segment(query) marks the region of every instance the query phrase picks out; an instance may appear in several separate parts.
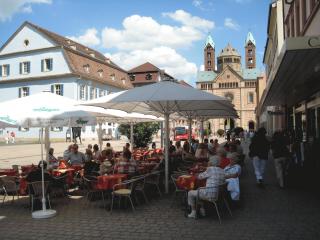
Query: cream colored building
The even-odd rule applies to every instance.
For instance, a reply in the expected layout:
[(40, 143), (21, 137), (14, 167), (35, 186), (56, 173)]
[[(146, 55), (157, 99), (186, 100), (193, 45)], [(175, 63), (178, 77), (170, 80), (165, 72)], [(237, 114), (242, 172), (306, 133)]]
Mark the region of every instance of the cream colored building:
[(210, 35), (208, 37), (204, 47), (204, 61), (205, 71), (199, 71), (196, 84), (197, 88), (214, 94), (220, 96), (230, 99), (234, 105), (238, 113), (239, 119), (213, 119), (208, 121), (207, 125), (214, 134), (219, 129), (227, 130), (236, 127), (241, 127), (247, 130), (256, 128), (256, 122), (255, 109), (257, 105), (257, 91), (256, 86), (259, 79), (263, 77), (260, 71), (256, 67), (256, 43), (251, 32), (249, 32), (245, 41), (245, 67), (243, 68), (241, 64), (241, 54), (229, 44), (221, 51), (217, 58), (217, 67), (215, 67), (215, 59), (211, 56), (215, 56), (215, 45)]

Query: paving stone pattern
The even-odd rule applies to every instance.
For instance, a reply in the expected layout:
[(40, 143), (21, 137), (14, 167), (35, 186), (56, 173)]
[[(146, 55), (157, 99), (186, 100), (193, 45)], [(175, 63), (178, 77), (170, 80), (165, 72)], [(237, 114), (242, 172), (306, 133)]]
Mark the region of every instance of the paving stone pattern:
[(4, 206), (0, 207), (0, 240), (12, 239), (17, 240), (22, 239), (26, 240), (37, 239), (67, 239), (71, 240), (88, 239), (196, 239), (207, 239), (268, 240), (281, 240), (306, 239), (315, 240), (320, 239), (320, 201), (314, 194), (292, 189), (280, 190), (277, 185), (272, 161), (268, 162), (266, 181), (267, 185), (265, 189), (261, 189), (256, 186), (250, 160), (248, 158), (241, 178), (242, 200), (241, 207), (233, 210), (233, 217), (228, 216), (227, 212), (222, 212), (222, 225), (214, 214), (207, 217), (195, 220), (186, 218), (179, 202), (171, 206), (172, 200), (171, 196), (154, 197), (149, 204), (138, 205), (135, 213), (129, 209), (115, 209), (112, 214), (108, 211), (102, 208), (102, 201), (87, 202), (84, 198), (64, 198), (52, 199), (53, 207), (59, 213), (55, 218), (43, 220), (35, 220), (31, 218), (31, 213), (28, 207), (28, 198), (23, 198), (13, 204), (6, 202)]

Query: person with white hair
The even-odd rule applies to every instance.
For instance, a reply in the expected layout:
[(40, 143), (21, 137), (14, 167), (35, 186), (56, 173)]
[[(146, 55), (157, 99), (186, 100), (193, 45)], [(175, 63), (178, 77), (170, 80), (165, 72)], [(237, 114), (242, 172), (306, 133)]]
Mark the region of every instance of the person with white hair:
[(235, 152), (234, 152), (229, 155), (230, 163), (228, 166), (226, 166), (224, 170), (226, 175), (227, 189), (230, 193), (231, 199), (235, 201), (238, 201), (240, 198), (240, 194), (239, 177), (241, 173), (241, 167), (238, 163), (237, 165), (238, 159), (239, 161), (238, 154)]
[[(215, 156), (211, 156), (209, 160), (208, 167), (206, 171), (202, 173), (201, 173), (196, 177), (199, 179), (206, 179), (206, 188), (208, 189), (203, 189), (199, 190), (199, 195), (200, 199), (207, 199), (214, 198), (217, 194), (219, 190), (218, 186), (224, 183), (225, 181), (225, 174), (224, 170), (219, 167), (219, 157)], [(198, 190), (192, 190), (188, 192), (188, 203), (191, 207), (192, 211), (191, 212), (188, 216), (190, 218), (195, 218), (196, 216), (196, 201), (198, 194)], [(200, 209), (200, 213), (203, 217), (205, 215), (205, 211), (203, 207), (203, 205)]]

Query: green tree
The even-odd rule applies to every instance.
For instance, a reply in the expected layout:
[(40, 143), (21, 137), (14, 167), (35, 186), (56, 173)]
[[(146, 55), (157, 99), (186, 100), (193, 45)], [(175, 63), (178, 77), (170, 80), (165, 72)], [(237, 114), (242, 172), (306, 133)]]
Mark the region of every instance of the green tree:
[[(147, 122), (145, 123), (138, 123), (133, 126), (133, 130), (134, 144), (135, 147), (146, 147), (151, 143), (153, 139), (153, 135), (157, 133), (159, 131), (160, 127), (160, 123), (151, 122)], [(127, 136), (128, 139), (130, 139), (130, 124), (121, 124), (118, 129), (121, 134)]]

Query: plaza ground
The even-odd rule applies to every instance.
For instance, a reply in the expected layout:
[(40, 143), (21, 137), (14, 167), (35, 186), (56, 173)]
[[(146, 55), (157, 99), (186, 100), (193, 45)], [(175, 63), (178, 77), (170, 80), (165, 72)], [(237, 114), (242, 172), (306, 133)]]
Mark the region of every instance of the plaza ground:
[[(246, 163), (241, 180), (241, 193), (242, 203), (240, 208), (233, 210), (233, 218), (222, 210), (222, 224), (220, 224), (215, 214), (197, 220), (185, 218), (181, 205), (177, 202), (171, 206), (172, 200), (172, 195), (159, 197), (152, 192), (148, 192), (151, 199), (150, 203), (138, 205), (135, 213), (128, 209), (120, 210), (116, 208), (112, 214), (107, 210), (103, 209), (101, 201), (88, 202), (85, 198), (75, 195), (69, 198), (60, 198), (52, 199), (52, 206), (58, 213), (55, 218), (43, 220), (35, 220), (31, 218), (31, 213), (28, 207), (29, 202), (27, 197), (22, 198), (12, 204), (7, 201), (0, 209), (0, 239), (6, 240), (12, 239), (16, 240), (23, 239), (68, 239), (72, 240), (87, 239), (201, 239), (274, 240), (299, 240), (306, 239), (315, 240), (320, 239), (320, 213), (319, 198), (313, 193), (306, 192), (300, 189), (280, 189), (277, 185), (273, 163), (270, 159), (268, 163), (266, 175), (266, 189), (261, 189), (256, 186), (252, 165), (249, 159), (246, 159)], [(38, 152), (30, 151), (35, 156)]]

